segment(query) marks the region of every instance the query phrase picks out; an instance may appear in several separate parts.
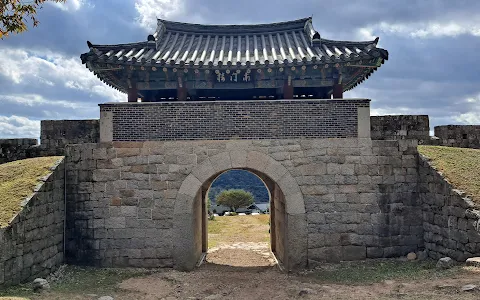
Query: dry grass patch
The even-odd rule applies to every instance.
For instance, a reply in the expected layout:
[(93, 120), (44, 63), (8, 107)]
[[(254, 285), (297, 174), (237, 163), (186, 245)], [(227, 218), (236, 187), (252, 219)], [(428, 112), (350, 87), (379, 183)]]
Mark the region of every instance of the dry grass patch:
[(35, 187), (40, 181), (40, 179), (51, 172), (50, 168), (62, 157), (58, 156), (48, 157), (34, 158), (16, 161), (3, 164), (0, 164), (0, 227), (4, 227), (7, 226), (9, 221), (22, 209), (21, 202), (28, 196), (32, 194)]
[(419, 146), (418, 149), (421, 154), (427, 156), (431, 161), (434, 167), (444, 175), (449, 182), (453, 184), (456, 188), (466, 192), (475, 202), (480, 203), (480, 150), (476, 149), (461, 148), (437, 146)]
[(270, 237), (269, 230), (269, 225), (270, 215), (252, 215), (240, 216), (223, 216), (215, 217), (215, 220), (208, 220), (208, 247), (213, 248), (221, 245), (225, 245), (240, 242), (269, 242)]

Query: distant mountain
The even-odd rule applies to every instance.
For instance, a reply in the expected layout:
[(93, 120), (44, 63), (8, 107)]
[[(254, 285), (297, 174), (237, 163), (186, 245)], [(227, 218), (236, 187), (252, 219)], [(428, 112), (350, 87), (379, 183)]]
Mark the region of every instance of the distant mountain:
[(264, 203), (269, 202), (269, 194), (267, 189), (262, 180), (252, 173), (248, 171), (242, 170), (231, 170), (224, 173), (220, 176), (213, 182), (209, 192), (208, 197), (214, 205), (216, 197), (221, 191), (231, 189), (242, 189), (252, 193), (254, 197), (254, 201), (257, 203)]

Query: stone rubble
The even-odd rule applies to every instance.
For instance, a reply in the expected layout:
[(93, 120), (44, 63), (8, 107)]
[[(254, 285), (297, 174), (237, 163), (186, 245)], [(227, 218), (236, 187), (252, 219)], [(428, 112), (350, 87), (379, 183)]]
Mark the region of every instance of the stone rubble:
[(466, 260), (466, 264), (467, 266), (480, 267), (480, 257), (471, 257), (473, 258), (469, 258)]
[(444, 258), (440, 258), (437, 263), (436, 266), (437, 269), (448, 269), (452, 268), (455, 264), (455, 262), (452, 258), (448, 257), (442, 257)]
[(477, 289), (477, 286), (473, 284), (467, 284), (469, 285), (464, 285), (461, 289), (462, 291), (467, 292), (473, 291)]
[(408, 253), (407, 258), (407, 260), (412, 261), (412, 260), (416, 260), (417, 259), (417, 255), (413, 252), (409, 252), (411, 253)]
[(36, 292), (44, 290), (50, 289), (50, 287), (49, 282), (45, 279), (41, 278), (37, 278), (33, 281), (32, 286), (33, 290)]

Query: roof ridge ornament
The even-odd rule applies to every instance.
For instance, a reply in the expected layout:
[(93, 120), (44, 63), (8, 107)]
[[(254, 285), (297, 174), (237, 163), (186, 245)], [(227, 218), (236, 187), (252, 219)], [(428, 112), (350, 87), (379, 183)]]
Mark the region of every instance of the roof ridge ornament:
[(304, 27), (304, 31), (309, 38), (310, 38), (310, 42), (312, 47), (320, 47), (321, 45), (321, 37), (319, 33), (319, 32), (314, 29), (312, 21), (313, 21), (312, 17), (310, 17), (305, 23)]
[(166, 31), (166, 26), (164, 22), (160, 19), (157, 19), (157, 28), (154, 34), (153, 35), (156, 41), (156, 49), (159, 49), (162, 39)]
[(156, 41), (154, 35), (148, 35), (147, 40), (147, 48), (152, 49), (156, 49)]

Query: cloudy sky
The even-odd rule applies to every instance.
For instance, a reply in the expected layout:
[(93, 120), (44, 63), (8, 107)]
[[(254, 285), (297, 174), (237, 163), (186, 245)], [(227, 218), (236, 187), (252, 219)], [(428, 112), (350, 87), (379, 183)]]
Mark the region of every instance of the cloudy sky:
[(390, 59), (368, 80), (343, 96), (368, 98), (372, 99), (372, 114), (429, 114), (431, 126), (446, 124), (480, 124), (480, 0), (359, 0), (355, 1), (313, 0), (294, 1), (288, 0), (104, 0), (67, 0), (67, 4), (45, 4), (38, 15), (41, 24), (25, 33), (0, 40), (0, 138), (25, 137), (38, 137), (40, 119), (77, 119), (98, 118), (98, 103), (113, 101), (127, 101), (125, 95), (104, 85), (81, 64), (80, 54), (88, 51), (86, 40), (99, 44), (109, 44), (145, 41), (148, 34), (153, 33), (157, 17), (176, 21), (215, 24), (246, 24), (285, 21), (313, 15), (314, 26), (324, 38), (343, 40), (364, 40), (380, 36), (379, 46), (389, 51)]

